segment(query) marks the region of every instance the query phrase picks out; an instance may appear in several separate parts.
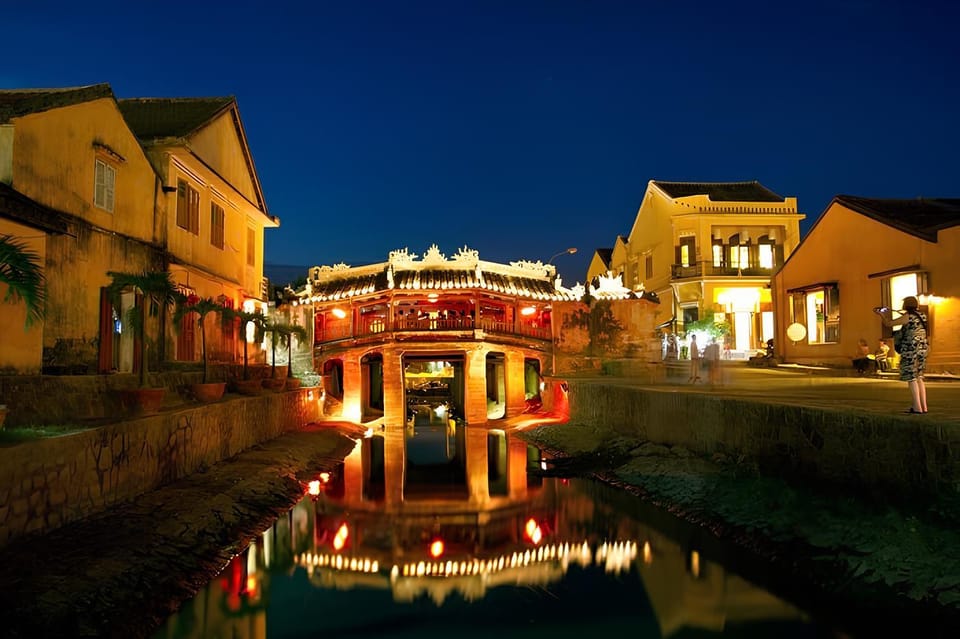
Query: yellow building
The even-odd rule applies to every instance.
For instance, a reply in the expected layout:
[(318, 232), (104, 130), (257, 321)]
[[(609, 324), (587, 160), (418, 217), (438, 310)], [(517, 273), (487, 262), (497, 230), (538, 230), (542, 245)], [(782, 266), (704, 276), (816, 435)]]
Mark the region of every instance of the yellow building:
[[(279, 219), (269, 215), (241, 120), (236, 100), (232, 97), (119, 100), (119, 105), (125, 119), (142, 144), (161, 181), (157, 240), (167, 248), (173, 280), (184, 294), (220, 300), (226, 306), (248, 310), (265, 310), (267, 294), (263, 273), (263, 238), (265, 229), (279, 227)], [(221, 323), (212, 314), (206, 318), (208, 358), (221, 361), (235, 361), (237, 340), (233, 323)], [(200, 345), (194, 331), (195, 319), (188, 316), (178, 328), (175, 339), (165, 353), (168, 358), (184, 361), (198, 361)]]
[(930, 347), (927, 363), (928, 371), (960, 371), (960, 281), (956, 278), (960, 265), (960, 199), (877, 199), (840, 195), (833, 200), (797, 249), (774, 277), (772, 285), (777, 314), (777, 351), (789, 362), (849, 367), (861, 337), (875, 350), (882, 337), (892, 346), (891, 330), (883, 326), (873, 307), (888, 306), (898, 310), (903, 296), (917, 296), (928, 319)]
[[(108, 271), (133, 272), (168, 270), (184, 292), (219, 299), (228, 306), (265, 309), (267, 293), (263, 273), (263, 232), (280, 223), (268, 213), (234, 98), (117, 100), (107, 83), (84, 87), (0, 91), (0, 232), (26, 244), (43, 258), (47, 287), (45, 321), (24, 331), (23, 306), (5, 305), (0, 316), (0, 371), (20, 373), (134, 372), (139, 366), (131, 332), (124, 329), (125, 312), (137, 303), (134, 293), (124, 294), (117, 308), (107, 294)], [(168, 326), (164, 350), (158, 357), (198, 360), (200, 340), (194, 340), (194, 322), (187, 320), (178, 332)], [(234, 325), (213, 326), (216, 319), (210, 315), (210, 357), (230, 361), (236, 357)]]
[(796, 198), (782, 197), (756, 182), (691, 183), (650, 180), (623, 251), (614, 249), (610, 265), (612, 274), (622, 273), (624, 285), (628, 288), (655, 292), (660, 297), (659, 322), (673, 325), (679, 331), (692, 322), (712, 316), (715, 321), (728, 321), (732, 329), (729, 357), (747, 357), (774, 334), (773, 307), (769, 287), (770, 278), (800, 241), (799, 222), (804, 216), (798, 212)]
[(139, 143), (126, 126), (109, 85), (101, 84), (78, 88), (0, 91), (0, 179), (5, 197), (0, 202), (0, 232), (29, 243), (44, 259), (47, 291), (45, 321), (24, 333), (21, 308), (0, 313), (0, 368), (17, 373), (39, 373), (42, 365), (51, 371), (84, 372), (133, 369), (133, 344), (125, 351), (109, 350), (115, 320), (105, 292), (109, 271), (141, 271), (162, 265), (153, 226), (158, 180)]

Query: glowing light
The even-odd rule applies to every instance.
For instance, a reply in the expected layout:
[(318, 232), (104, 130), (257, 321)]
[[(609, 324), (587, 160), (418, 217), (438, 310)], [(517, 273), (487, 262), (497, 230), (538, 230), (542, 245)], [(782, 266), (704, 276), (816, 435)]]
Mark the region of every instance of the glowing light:
[(434, 301), (438, 299), (439, 295), (436, 293), (431, 293), (427, 296), (430, 301)]
[(311, 480), (308, 485), (308, 493), (313, 496), (316, 496), (320, 494), (320, 481), (316, 480)]
[(324, 484), (328, 483), (330, 480), (330, 473), (326, 472), (322, 472), (319, 476), (319, 480)]
[(333, 548), (338, 551), (343, 549), (349, 536), (349, 529), (346, 523), (342, 523), (333, 539)]
[(919, 304), (924, 305), (936, 305), (945, 302), (947, 298), (931, 294), (918, 295), (918, 300)]
[(547, 461), (545, 460), (541, 460), (540, 465), (541, 470), (546, 471), (547, 469)]
[(694, 578), (698, 578), (700, 575), (700, 559), (699, 552), (695, 550), (690, 552), (690, 571)]
[(248, 576), (246, 582), (246, 592), (251, 593), (255, 593), (257, 589), (258, 581), (256, 576)]
[(438, 558), (442, 556), (445, 549), (444, 542), (438, 538), (433, 540), (431, 544), (429, 549), (430, 555), (434, 558)]
[(532, 306), (528, 306), (523, 308), (520, 310), (521, 315), (528, 316), (533, 314), (536, 313), (536, 308)]
[(335, 308), (331, 311), (334, 316), (340, 319), (342, 319), (346, 317), (346, 312), (342, 309), (338, 307), (339, 308)]
[(364, 432), (364, 438), (369, 439), (373, 437), (374, 433), (373, 429), (372, 427), (368, 427)]
[(443, 418), (446, 414), (448, 409), (446, 404), (442, 404), (434, 409), (435, 414), (439, 417)]
[(645, 541), (643, 547), (643, 562), (648, 565), (652, 563), (652, 550), (651, 545), (649, 541)]
[(524, 531), (527, 537), (534, 545), (538, 545), (542, 541), (543, 537), (542, 529), (535, 519), (531, 518), (527, 520)]

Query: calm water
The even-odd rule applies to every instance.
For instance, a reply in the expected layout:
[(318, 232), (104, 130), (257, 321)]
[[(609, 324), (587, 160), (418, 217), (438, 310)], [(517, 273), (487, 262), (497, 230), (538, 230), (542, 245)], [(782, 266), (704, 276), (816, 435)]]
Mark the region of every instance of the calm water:
[[(833, 636), (800, 610), (708, 558), (695, 541), (701, 533), (664, 533), (662, 528), (683, 529), (675, 524), (656, 527), (644, 519), (633, 497), (591, 482), (539, 477), (539, 452), (505, 436), (471, 439), (451, 430), (446, 438), (433, 433), (419, 443), (407, 436), (408, 464), (390, 464), (390, 442), (367, 441), (330, 474), (320, 476), (303, 500), (277, 521), (156, 633), (157, 638), (420, 637), (584, 637), (606, 632), (629, 632), (631, 637), (800, 637)], [(439, 439), (437, 459), (410, 453), (410, 447)], [(484, 463), (471, 463), (471, 449), (478, 450)]]

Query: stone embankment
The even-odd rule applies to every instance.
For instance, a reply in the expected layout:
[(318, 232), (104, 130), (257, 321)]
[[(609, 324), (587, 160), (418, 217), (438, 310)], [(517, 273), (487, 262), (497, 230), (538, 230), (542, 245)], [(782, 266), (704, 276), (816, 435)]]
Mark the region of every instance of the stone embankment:
[[(592, 381), (569, 380), (571, 423), (601, 427), (610, 432), (668, 446), (681, 446), (706, 458), (716, 454), (751, 460), (763, 469), (797, 479), (900, 491), (960, 490), (960, 429), (922, 415), (917, 418), (851, 409), (840, 402), (833, 408), (791, 404), (780, 401), (738, 397), (736, 393), (725, 394), (723, 390), (679, 393), (677, 387), (636, 387)], [(901, 390), (890, 385), (887, 391)]]
[[(37, 440), (0, 448), (0, 546), (27, 535), (48, 533), (67, 523), (87, 517), (159, 487), (198, 472), (251, 447), (307, 425), (318, 418), (318, 403), (310, 399), (311, 388), (249, 397), (228, 394), (222, 401), (204, 405), (173, 400), (157, 414), (99, 425), (90, 429), (59, 437)], [(48, 385), (46, 403), (51, 406), (38, 423), (55, 423), (62, 403), (69, 403), (83, 395), (75, 389), (92, 385), (102, 388), (105, 377), (62, 379), (59, 386)], [(95, 401), (83, 400), (89, 407), (76, 406), (70, 424), (97, 418), (104, 409)], [(16, 396), (21, 408), (30, 405), (31, 395), (25, 390)], [(103, 387), (100, 394), (109, 395), (109, 388)]]

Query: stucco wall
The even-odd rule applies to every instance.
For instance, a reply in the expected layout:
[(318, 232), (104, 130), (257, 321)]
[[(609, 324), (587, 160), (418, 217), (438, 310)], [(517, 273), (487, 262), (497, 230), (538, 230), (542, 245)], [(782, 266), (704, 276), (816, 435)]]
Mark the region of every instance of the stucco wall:
[(704, 456), (721, 453), (734, 457), (742, 455), (770, 471), (803, 480), (837, 482), (844, 484), (895, 489), (956, 489), (960, 484), (960, 434), (943, 430), (935, 424), (904, 420), (898, 417), (755, 402), (709, 395), (620, 387), (570, 381), (571, 423), (599, 426), (664, 445), (679, 445)]
[(27, 534), (48, 532), (69, 522), (97, 513), (113, 505), (203, 469), (259, 443), (299, 428), (316, 419), (317, 404), (307, 400), (307, 390), (283, 392), (185, 408), (61, 437), (41, 440), (0, 449), (0, 546)]

